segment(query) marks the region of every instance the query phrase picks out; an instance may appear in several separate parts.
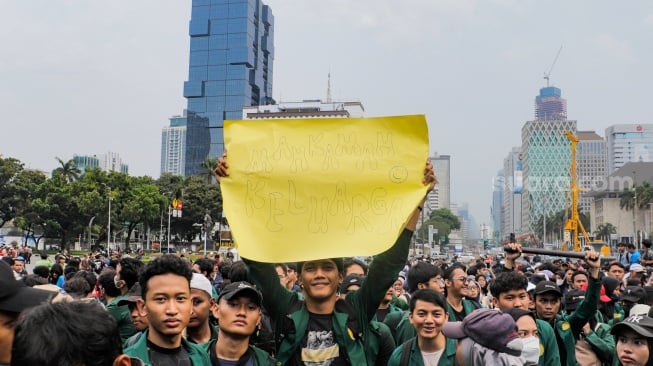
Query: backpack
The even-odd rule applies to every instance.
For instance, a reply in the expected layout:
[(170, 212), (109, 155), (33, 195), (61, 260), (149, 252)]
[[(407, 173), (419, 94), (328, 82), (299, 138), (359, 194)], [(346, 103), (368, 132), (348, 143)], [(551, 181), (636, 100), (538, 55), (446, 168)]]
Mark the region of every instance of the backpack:
[(407, 366), (409, 365), (410, 353), (416, 338), (412, 338), (402, 344), (401, 356), (400, 361), (400, 366)]

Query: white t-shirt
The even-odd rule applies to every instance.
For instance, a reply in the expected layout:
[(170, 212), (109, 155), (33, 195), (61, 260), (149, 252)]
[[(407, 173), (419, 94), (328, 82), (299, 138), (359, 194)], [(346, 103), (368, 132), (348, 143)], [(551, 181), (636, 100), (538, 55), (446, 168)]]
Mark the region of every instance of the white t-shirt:
[(444, 347), (440, 350), (435, 352), (427, 352), (421, 351), (422, 356), (424, 364), (424, 366), (437, 366), (445, 348)]

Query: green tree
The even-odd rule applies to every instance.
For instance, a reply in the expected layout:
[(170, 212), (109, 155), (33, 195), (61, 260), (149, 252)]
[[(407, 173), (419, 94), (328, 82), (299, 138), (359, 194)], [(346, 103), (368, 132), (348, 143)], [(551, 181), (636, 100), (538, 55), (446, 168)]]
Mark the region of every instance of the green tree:
[(448, 237), (451, 231), (460, 229), (461, 225), (459, 218), (453, 214), (448, 208), (443, 208), (432, 211), (429, 216), (424, 222), (420, 228), (417, 234), (419, 238), (428, 238), (428, 229), (429, 225), (433, 225), (438, 231), (438, 236), (445, 236), (445, 244), (448, 243)]
[(61, 166), (57, 168), (52, 172), (53, 176), (55, 175), (59, 175), (63, 176), (68, 183), (79, 179), (81, 172), (79, 168), (77, 168), (73, 159), (67, 160), (69, 161), (64, 161), (58, 157), (54, 158), (58, 161)]
[(610, 238), (611, 234), (615, 234), (617, 232), (616, 227), (612, 224), (608, 222), (603, 224), (598, 225), (597, 230), (595, 230), (594, 234), (599, 238), (603, 239), (606, 243), (610, 243)]
[(23, 204), (24, 200), (19, 193), (20, 186), (16, 179), (24, 170), (24, 165), (19, 160), (12, 158), (0, 158), (0, 187), (2, 187), (0, 190), (0, 227), (2, 227), (8, 222), (14, 219), (18, 208)]
[(213, 183), (214, 175), (214, 170), (217, 165), (218, 159), (217, 157), (212, 157), (208, 156), (204, 161), (202, 161), (200, 165), (202, 169), (200, 176), (204, 177), (205, 181), (209, 184)]

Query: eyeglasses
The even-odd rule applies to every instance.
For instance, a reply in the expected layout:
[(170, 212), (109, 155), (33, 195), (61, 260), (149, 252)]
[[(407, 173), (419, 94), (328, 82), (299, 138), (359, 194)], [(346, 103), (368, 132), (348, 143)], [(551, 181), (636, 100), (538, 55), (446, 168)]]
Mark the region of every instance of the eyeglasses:
[(480, 289), (476, 286), (469, 286), (468, 289), (471, 290), (477, 290)]
[(458, 280), (464, 283), (470, 282), (468, 281), (470, 280), (466, 277), (461, 277), (456, 280)]

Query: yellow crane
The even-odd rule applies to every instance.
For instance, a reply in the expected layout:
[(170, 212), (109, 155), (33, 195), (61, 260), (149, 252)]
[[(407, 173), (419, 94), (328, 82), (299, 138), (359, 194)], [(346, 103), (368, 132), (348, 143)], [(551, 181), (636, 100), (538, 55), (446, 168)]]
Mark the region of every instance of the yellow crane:
[(577, 185), (577, 167), (576, 156), (577, 144), (579, 141), (578, 137), (569, 131), (565, 131), (564, 133), (571, 143), (571, 162), (570, 167), (571, 183), (570, 187), (571, 191), (571, 198), (570, 217), (565, 224), (564, 233), (564, 241), (563, 250), (569, 250), (569, 244), (571, 244), (571, 248), (576, 252), (582, 251), (578, 237), (579, 233), (579, 228), (588, 246), (589, 244), (590, 246), (591, 240), (579, 218), (578, 207), (579, 192), (584, 190)]

